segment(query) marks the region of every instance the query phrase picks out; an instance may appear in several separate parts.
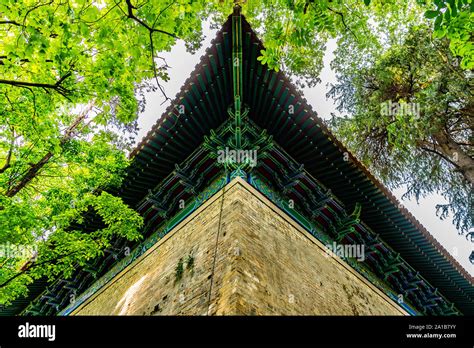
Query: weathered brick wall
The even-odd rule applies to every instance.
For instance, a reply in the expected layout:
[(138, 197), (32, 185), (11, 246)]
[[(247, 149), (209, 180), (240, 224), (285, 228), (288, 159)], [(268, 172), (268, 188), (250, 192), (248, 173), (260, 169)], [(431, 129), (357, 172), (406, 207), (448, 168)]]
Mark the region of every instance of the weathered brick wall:
[[(80, 315), (110, 314), (159, 315), (175, 314), (190, 315), (230, 315), (235, 314), (254, 315), (296, 315), (300, 314), (337, 315), (402, 315), (406, 313), (390, 299), (337, 258), (328, 257), (322, 244), (306, 232), (271, 203), (241, 179), (234, 181), (178, 226), (137, 261), (126, 269), (73, 314)], [(182, 259), (182, 272), (176, 270)]]

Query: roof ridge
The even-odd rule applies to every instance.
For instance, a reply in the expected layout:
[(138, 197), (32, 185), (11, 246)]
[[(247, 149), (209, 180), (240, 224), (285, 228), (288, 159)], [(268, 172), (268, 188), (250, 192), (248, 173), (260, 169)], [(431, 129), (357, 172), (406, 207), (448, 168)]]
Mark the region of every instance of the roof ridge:
[(128, 158), (131, 159), (139, 152), (146, 142), (153, 134), (156, 130), (165, 120), (167, 114), (173, 110), (176, 105), (175, 101), (180, 99), (181, 95), (185, 93), (188, 86), (191, 83), (194, 76), (201, 66), (205, 58), (208, 57), (212, 47), (217, 43), (222, 36), (225, 31), (224, 30), (232, 15), (231, 13), (223, 24), (221, 28), (217, 32), (215, 37), (211, 41), (209, 46), (201, 56), (198, 63), (197, 62), (192, 72), (184, 82), (172, 101), (162, 114), (153, 125), (146, 135), (144, 135), (140, 141), (130, 153)]

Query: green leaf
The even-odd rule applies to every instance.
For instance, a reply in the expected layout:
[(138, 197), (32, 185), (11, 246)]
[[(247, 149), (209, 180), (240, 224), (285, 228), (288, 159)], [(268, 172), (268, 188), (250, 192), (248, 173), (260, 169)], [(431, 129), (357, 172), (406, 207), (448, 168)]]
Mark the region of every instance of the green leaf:
[(433, 10), (429, 10), (425, 12), (424, 15), (426, 18), (430, 19), (434, 18), (440, 14), (440, 12), (438, 11)]
[(442, 21), (443, 21), (443, 16), (437, 16), (437, 17), (434, 24), (435, 31), (439, 29), (440, 29)]
[(438, 29), (433, 32), (433, 37), (435, 38), (439, 38), (437, 39), (443, 38), (446, 34), (446, 30), (444, 29)]
[(93, 4), (91, 4), (84, 12), (83, 17), (86, 21), (91, 22), (97, 19), (100, 13), (99, 9)]
[(458, 13), (457, 7), (455, 6), (454, 6), (451, 8), (452, 12), (452, 17), (456, 17)]
[(450, 13), (451, 11), (447, 8), (444, 14), (444, 17), (447, 23), (448, 21), (448, 24), (451, 18), (451, 13)]

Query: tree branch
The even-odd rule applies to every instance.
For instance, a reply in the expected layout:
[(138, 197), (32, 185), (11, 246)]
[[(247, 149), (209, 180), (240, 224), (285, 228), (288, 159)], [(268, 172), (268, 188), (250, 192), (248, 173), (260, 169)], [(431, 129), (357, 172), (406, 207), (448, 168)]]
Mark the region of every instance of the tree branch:
[(152, 27), (154, 27), (158, 19), (161, 15), (163, 13), (169, 8), (176, 3), (175, 2), (174, 0), (172, 3), (171, 1), (169, 5), (168, 5), (159, 12), (154, 21)]
[(1, 284), (0, 285), (0, 289), (6, 286), (14, 280), (32, 269), (42, 265), (50, 263), (61, 260), (74, 254), (80, 252), (77, 250), (71, 252), (56, 258), (42, 261), (37, 263), (35, 262), (27, 261), (30, 263), (25, 264), (18, 273), (8, 279)]
[(327, 8), (334, 13), (338, 14), (341, 18), (343, 24), (346, 29), (358, 40), (357, 36), (354, 33), (347, 25), (345, 22), (344, 14), (342, 12), (336, 11), (331, 8), (328, 6)]
[(96, 20), (88, 22), (88, 21), (83, 20), (84, 22), (89, 24), (93, 24), (98, 22), (107, 16), (113, 9), (119, 5), (119, 3), (115, 3), (115, 5), (110, 8), (105, 14)]
[(36, 5), (29, 9), (28, 10), (25, 15), (23, 19), (23, 25), (21, 26), (25, 27), (25, 25), (28, 15), (33, 11), (43, 6), (51, 5), (54, 1), (55, 0), (51, 0), (51, 1), (45, 3), (41, 3)]
[(180, 38), (174, 34), (170, 33), (169, 32), (151, 27), (146, 23), (137, 17), (133, 14), (133, 10), (137, 8), (131, 4), (131, 0), (126, 0), (127, 7), (128, 13), (128, 18), (130, 18), (134, 20), (144, 27), (150, 32), (158, 32), (163, 34), (168, 35), (176, 39)]
[(7, 24), (9, 24), (17, 26), (22, 26), (21, 24), (15, 21), (5, 20), (7, 21), (0, 21), (0, 25)]
[[(457, 167), (457, 164), (450, 159), (446, 156), (439, 152), (433, 149), (431, 149), (427, 147), (421, 146), (420, 148), (424, 150), (442, 158), (453, 165), (453, 166)], [(434, 144), (433, 145), (434, 147)]]
[(13, 150), (15, 142), (15, 134), (14, 129), (15, 128), (11, 127), (12, 131), (12, 139), (10, 143), (10, 147), (7, 156), (6, 161), (3, 167), (1, 168), (0, 169), (0, 174), (4, 173), (9, 167), (10, 169), (10, 164)]
[(149, 32), (151, 55), (152, 65), (154, 73), (155, 80), (157, 84), (158, 87), (165, 98), (165, 99), (160, 105), (164, 104), (167, 100), (171, 100), (172, 99), (168, 97), (165, 92), (164, 89), (159, 82), (157, 73), (156, 66), (154, 59), (154, 51), (153, 36), (152, 38), (153, 32)]
[(51, 89), (57, 92), (67, 98), (67, 96), (71, 91), (62, 86), (62, 84), (66, 78), (68, 78), (73, 73), (69, 72), (62, 76), (55, 84), (41, 83), (30, 82), (22, 81), (8, 80), (0, 79), (0, 84), (4, 84), (11, 85), (17, 87), (21, 87), (25, 88), (34, 87), (38, 88)]
[[(49, 161), (54, 155), (53, 152), (49, 151), (37, 162), (31, 165), (19, 182), (13, 186), (9, 188), (5, 194), (8, 197), (13, 197), (37, 176), (39, 172)], [(78, 116), (72, 124), (68, 127), (63, 135), (60, 140), (60, 145), (62, 146), (70, 140), (74, 135), (74, 131), (82, 121), (86, 118), (88, 113), (91, 109), (93, 105), (89, 105), (88, 109)]]
[(126, 0), (127, 8), (128, 14), (127, 12), (127, 17), (134, 20), (149, 31), (152, 64), (155, 80), (159, 89), (165, 98), (164, 102), (162, 104), (171, 99), (166, 94), (158, 79), (158, 76), (154, 59), (154, 52), (153, 33), (156, 32), (168, 35), (176, 39), (179, 39), (179, 37), (171, 33), (158, 29), (154, 28), (157, 19), (164, 11), (170, 7), (173, 3), (167, 6), (159, 13), (154, 22), (152, 27), (134, 15), (133, 10), (137, 8), (131, 4), (131, 0)]

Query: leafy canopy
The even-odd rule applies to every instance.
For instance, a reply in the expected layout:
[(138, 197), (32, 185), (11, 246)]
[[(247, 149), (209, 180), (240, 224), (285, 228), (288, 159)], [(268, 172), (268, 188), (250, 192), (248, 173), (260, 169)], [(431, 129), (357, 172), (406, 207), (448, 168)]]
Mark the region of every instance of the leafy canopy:
[(472, 227), (472, 189), (474, 182), (473, 105), (473, 75), (460, 67), (460, 58), (453, 56), (448, 39), (433, 39), (431, 29), (422, 25), (410, 28), (402, 43), (395, 43), (385, 51), (373, 56), (369, 64), (366, 60), (346, 62), (341, 59), (337, 64), (345, 68), (344, 75), (339, 76), (339, 83), (332, 87), (329, 95), (336, 99), (340, 111), (350, 113), (345, 117), (333, 117), (332, 124), (337, 133), (358, 156), (366, 164), (391, 187), (407, 187), (406, 197), (419, 198), (435, 192), (445, 197), (449, 204), (438, 204), (438, 212), (443, 219), (452, 214), (454, 222), (461, 233), (468, 232)]
[[(202, 40), (201, 22), (213, 4), (206, 1), (91, 1), (25, 0), (20, 3), (14, 0), (4, 0), (0, 5), (0, 246), (21, 245), (33, 247), (37, 252), (33, 261), (26, 256), (11, 255), (6, 249), (0, 257), (0, 304), (8, 304), (13, 299), (28, 292), (26, 286), (35, 279), (43, 278), (68, 277), (75, 268), (101, 255), (114, 236), (134, 241), (140, 238), (141, 217), (118, 198), (107, 192), (120, 185), (124, 171), (129, 162), (126, 157), (136, 128), (137, 113), (145, 107), (144, 92), (161, 88), (160, 82), (167, 79), (167, 63), (159, 57), (159, 52), (170, 50), (177, 40), (184, 40), (190, 50), (197, 48)], [(100, 216), (104, 226), (88, 233), (77, 228), (86, 213), (91, 212)]]
[(474, 31), (474, 2), (471, 0), (434, 0), (433, 3), (434, 10), (428, 10), (424, 13), (426, 18), (434, 19), (434, 30), (433, 37), (440, 38), (447, 37), (450, 41), (450, 49), (453, 54), (462, 58), (461, 63), (461, 67), (465, 69), (474, 69), (474, 44), (472, 36)]

